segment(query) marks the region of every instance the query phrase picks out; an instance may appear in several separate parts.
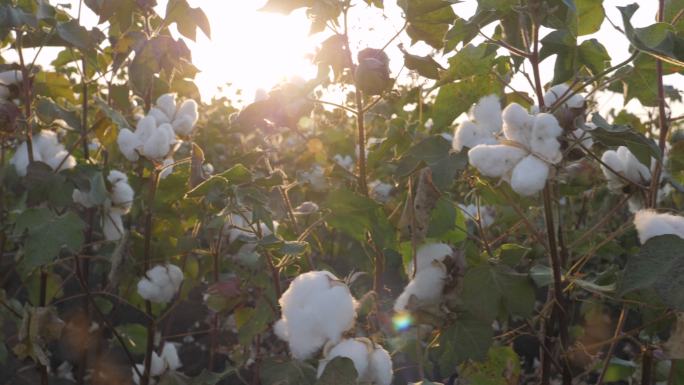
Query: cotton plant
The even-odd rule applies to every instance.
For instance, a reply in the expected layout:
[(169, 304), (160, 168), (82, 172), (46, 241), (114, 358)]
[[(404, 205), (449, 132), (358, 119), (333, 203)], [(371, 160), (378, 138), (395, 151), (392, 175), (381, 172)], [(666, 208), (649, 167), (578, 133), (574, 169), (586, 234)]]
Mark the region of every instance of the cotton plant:
[[(244, 212), (230, 214), (226, 223), (223, 228), (223, 234), (227, 237), (228, 243), (233, 243), (239, 239), (245, 243), (241, 247), (238, 253), (245, 253), (255, 251), (257, 244), (258, 236), (264, 237), (272, 234), (273, 232), (265, 223), (260, 222), (256, 228), (253, 222), (253, 213), (250, 211), (242, 211)], [(274, 231), (279, 225), (277, 221), (273, 221)]]
[(131, 162), (138, 161), (141, 156), (160, 164), (164, 167), (162, 178), (169, 175), (172, 169), (170, 165), (174, 164), (173, 153), (182, 141), (176, 136), (186, 136), (191, 133), (198, 119), (197, 104), (194, 100), (189, 99), (177, 106), (174, 94), (169, 93), (160, 96), (147, 115), (139, 119), (134, 132), (126, 128), (120, 130), (117, 140), (121, 153)]
[(319, 192), (327, 190), (327, 183), (325, 175), (325, 170), (320, 165), (316, 164), (309, 171), (299, 172), (299, 179), (304, 183), (310, 186), (314, 191)]
[(523, 196), (531, 196), (542, 190), (551, 172), (551, 166), (557, 164), (562, 160), (561, 147), (558, 139), (563, 131), (555, 117), (547, 113), (541, 113), (531, 116), (523, 107), (516, 103), (511, 103), (502, 112), (504, 138), (500, 139), (498, 144), (478, 144), (468, 152), (469, 163), (483, 175), (488, 177), (499, 178), (509, 183), (514, 191)]
[(156, 265), (147, 271), (144, 277), (137, 283), (137, 291), (140, 296), (146, 300), (156, 303), (164, 304), (171, 301), (178, 291), (184, 278), (183, 271), (177, 266), (172, 264)]
[(279, 302), (282, 312), (282, 317), (274, 325), (274, 332), (279, 338), (288, 343), (290, 351), (295, 359), (302, 360), (308, 359), (327, 343), (335, 344), (341, 340), (344, 332), (352, 328), (355, 322), (357, 304), (348, 287), (334, 275), (327, 271), (311, 271), (298, 276), (293, 280), (288, 288), (280, 297)]
[(324, 358), (320, 360), (317, 370), (317, 378), (321, 377), (330, 361), (337, 357), (345, 357), (351, 359), (356, 370), (358, 382), (379, 385), (391, 385), (393, 376), (393, 367), (390, 354), (381, 346), (366, 338), (355, 338), (353, 339), (345, 339), (334, 345), (326, 345), (324, 352)]
[(341, 167), (350, 172), (353, 172), (355, 164), (355, 163), (354, 159), (349, 155), (345, 155), (337, 154), (333, 157), (333, 161), (339, 165)]
[[(176, 347), (173, 343), (166, 342), (163, 346), (161, 353), (157, 355), (157, 352), (152, 352), (150, 368), (150, 384), (156, 384), (156, 379), (164, 374), (163, 373), (177, 371), (182, 365)], [(133, 380), (135, 384), (140, 384), (140, 377), (137, 372), (144, 373), (144, 364), (136, 364), (137, 371), (132, 369)]]
[(390, 200), (392, 191), (394, 190), (394, 186), (392, 184), (386, 183), (376, 179), (372, 181), (368, 184), (370, 196), (374, 199), (382, 203), (386, 203)]
[[(76, 166), (76, 160), (65, 148), (58, 140), (57, 134), (53, 131), (45, 130), (41, 130), (39, 134), (33, 135), (32, 146), (33, 160), (45, 163), (55, 171), (60, 171), (72, 168)], [(18, 147), (10, 162), (14, 167), (19, 176), (26, 176), (30, 160), (29, 156), (27, 143), (23, 142)]]
[(663, 235), (674, 235), (684, 239), (684, 217), (666, 213), (659, 213), (654, 210), (644, 209), (636, 212), (634, 219), (634, 224), (637, 230), (640, 242), (643, 244), (652, 238)]
[(481, 98), (471, 109), (469, 113), (469, 119), (461, 123), (455, 130), (452, 139), (452, 146), (455, 151), (460, 152), (464, 148), (472, 148), (478, 145), (487, 144), (492, 145), (498, 142), (497, 137), (500, 133), (502, 129), (501, 104), (497, 95), (493, 94)]
[[(116, 170), (111, 170), (108, 175), (107, 179), (111, 187), (105, 200), (102, 204), (103, 208), (102, 227), (105, 238), (110, 241), (120, 240), (124, 232), (123, 219), (123, 215), (127, 214), (131, 209), (134, 197), (134, 191), (129, 183), (127, 175), (120, 171)], [(75, 188), (72, 193), (72, 198), (74, 202), (86, 208), (92, 208), (100, 205), (93, 191), (83, 191)]]
[[(626, 146), (621, 146), (614, 150), (608, 150), (604, 152), (601, 158), (601, 169), (607, 181), (608, 189), (615, 194), (623, 194), (628, 186), (632, 183), (644, 187), (650, 185), (652, 176), (651, 170), (655, 168), (656, 163), (655, 159), (651, 158), (651, 169), (639, 161), (633, 153)], [(643, 198), (637, 194), (629, 198), (628, 204), (631, 212), (635, 212), (643, 207)], [(659, 188), (658, 193), (657, 200), (660, 201), (669, 193), (669, 188)], [(661, 175), (661, 182), (667, 173), (662, 172)]]
[[(395, 302), (394, 307), (394, 312), (402, 312), (410, 310), (415, 306), (429, 305), (438, 303), (441, 299), (447, 275), (447, 271), (444, 261), (453, 254), (453, 250), (449, 245), (442, 243), (428, 243), (420, 247), (416, 252), (416, 260), (411, 262), (408, 266), (408, 276), (412, 278)], [(414, 275), (414, 263), (417, 268)]]

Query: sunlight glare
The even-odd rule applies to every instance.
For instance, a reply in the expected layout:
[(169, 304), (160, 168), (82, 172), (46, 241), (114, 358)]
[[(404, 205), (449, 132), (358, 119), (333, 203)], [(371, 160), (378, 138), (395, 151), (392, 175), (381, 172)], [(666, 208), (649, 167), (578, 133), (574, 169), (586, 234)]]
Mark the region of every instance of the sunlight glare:
[(410, 312), (401, 312), (396, 314), (392, 318), (392, 322), (396, 331), (404, 331), (408, 329), (412, 324), (412, 318)]

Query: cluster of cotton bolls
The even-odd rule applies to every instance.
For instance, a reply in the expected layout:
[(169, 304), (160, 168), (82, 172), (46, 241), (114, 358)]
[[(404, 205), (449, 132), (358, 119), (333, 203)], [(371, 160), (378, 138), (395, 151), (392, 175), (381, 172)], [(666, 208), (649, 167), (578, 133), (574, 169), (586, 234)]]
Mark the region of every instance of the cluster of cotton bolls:
[[(117, 170), (111, 170), (108, 175), (107, 178), (111, 186), (108, 197), (102, 204), (104, 208), (104, 214), (102, 220), (102, 227), (105, 238), (110, 241), (119, 240), (123, 234), (124, 230), (122, 216), (128, 213), (131, 209), (134, 197), (134, 192), (129, 183), (126, 174)], [(99, 203), (93, 191), (83, 191), (78, 189), (74, 189), (72, 195), (73, 201), (87, 208), (96, 207)]]
[[(152, 352), (150, 368), (150, 377), (158, 377), (169, 371), (175, 371), (182, 366), (176, 347), (173, 343), (165, 343), (160, 354), (155, 353), (157, 352)], [(136, 364), (137, 371), (132, 369), (134, 383), (139, 384), (141, 380), (137, 372), (144, 373), (144, 364)], [(156, 380), (153, 378), (150, 379), (150, 384), (155, 384)]]
[(294, 358), (300, 360), (308, 359), (325, 346), (324, 357), (319, 364), (318, 375), (320, 377), (329, 361), (338, 356), (351, 358), (361, 381), (372, 382), (378, 385), (390, 385), (392, 376), (392, 363), (389, 354), (380, 345), (375, 345), (367, 339), (343, 339), (343, 334), (355, 325), (357, 303), (346, 284), (338, 279), (335, 275), (327, 271), (311, 271), (297, 276), (279, 299), (283, 317), (274, 324), (274, 332), (281, 339), (287, 342)]
[(184, 278), (182, 270), (178, 267), (172, 264), (158, 265), (148, 270), (143, 278), (138, 282), (137, 287), (138, 294), (146, 300), (156, 303), (167, 303), (171, 301), (179, 289)]
[[(401, 312), (409, 310), (413, 307), (420, 305), (428, 305), (438, 303), (441, 297), (444, 288), (447, 270), (443, 262), (453, 254), (453, 250), (449, 245), (442, 243), (430, 243), (422, 246), (416, 251), (416, 260), (411, 262), (408, 268), (408, 276), (412, 278), (401, 294), (396, 300), (394, 306), (394, 312)], [(414, 277), (414, 263), (417, 268)]]
[[(621, 194), (625, 192), (625, 187), (629, 186), (631, 182), (640, 186), (648, 186), (651, 182), (652, 175), (650, 170), (655, 168), (656, 163), (655, 159), (651, 158), (651, 169), (641, 163), (631, 151), (627, 147), (621, 146), (614, 150), (609, 150), (604, 152), (601, 159), (602, 160), (601, 169), (608, 183), (608, 187), (610, 191), (616, 194)], [(628, 202), (630, 210), (634, 212), (642, 208), (643, 204), (642, 197), (636, 194), (629, 198)], [(658, 189), (658, 201), (664, 198), (669, 192), (669, 187)], [(666, 174), (661, 172), (661, 182)], [(666, 163), (666, 156), (663, 162)]]
[[(134, 132), (128, 129), (122, 129), (119, 133), (117, 140), (121, 153), (130, 161), (136, 161), (142, 156), (156, 162), (162, 162), (166, 166), (173, 164), (172, 153), (180, 142), (176, 135), (185, 136), (191, 133), (198, 119), (197, 103), (190, 98), (177, 106), (175, 94), (169, 93), (160, 96), (157, 100), (155, 106), (150, 109), (149, 113), (138, 121)], [(171, 171), (167, 171), (163, 176), (168, 175)]]
[(369, 383), (377, 385), (390, 385), (392, 381), (393, 373), (392, 363), (390, 354), (381, 346), (375, 344), (370, 340), (366, 338), (356, 338), (354, 339), (344, 339), (337, 344), (331, 347), (327, 346), (324, 350), (324, 358), (319, 362), (318, 369), (318, 377), (321, 377), (328, 363), (337, 357), (345, 357), (351, 359), (357, 372), (357, 381), (361, 383)]
[[(32, 145), (33, 160), (42, 162), (48, 165), (55, 171), (59, 171), (75, 167), (76, 163), (75, 159), (58, 140), (56, 132), (41, 129), (40, 133), (33, 136)], [(19, 176), (26, 176), (30, 158), (29, 157), (28, 146), (26, 142), (22, 142), (18, 147), (10, 162), (14, 167)]]
[(0, 72), (0, 101), (9, 99), (11, 95), (10, 86), (17, 84), (23, 81), (23, 77), (21, 71), (15, 70), (10, 70), (8, 71)]
[(657, 213), (656, 211), (644, 209), (635, 213), (634, 223), (641, 243), (644, 244), (651, 238), (663, 235), (674, 235), (684, 239), (684, 217), (665, 213)]
[(502, 130), (501, 106), (497, 95), (492, 94), (481, 98), (471, 109), (469, 113), (469, 119), (461, 123), (456, 129), (453, 136), (452, 143), (453, 149), (460, 152), (464, 147), (471, 148), (483, 144), (494, 144), (498, 143), (497, 136)]

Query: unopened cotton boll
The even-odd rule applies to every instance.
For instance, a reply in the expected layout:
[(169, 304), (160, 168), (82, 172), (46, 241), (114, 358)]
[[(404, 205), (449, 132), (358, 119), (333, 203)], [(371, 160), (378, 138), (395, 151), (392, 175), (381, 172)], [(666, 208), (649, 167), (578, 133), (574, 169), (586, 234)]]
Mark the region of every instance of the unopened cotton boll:
[(653, 237), (664, 235), (674, 235), (684, 239), (684, 217), (665, 213), (658, 213), (653, 210), (640, 210), (635, 214), (634, 223), (641, 243), (643, 244)]
[(170, 302), (180, 287), (183, 280), (183, 274), (179, 267), (171, 264), (156, 266), (146, 272), (146, 276), (139, 281), (137, 287), (139, 295), (143, 298), (152, 302), (159, 303), (166, 303)]
[(282, 310), (282, 318), (275, 326), (275, 331), (278, 336), (287, 341), (291, 352), (295, 359), (302, 360), (309, 358), (327, 342), (336, 343), (341, 339), (343, 333), (353, 327), (356, 315), (355, 309), (356, 303), (347, 286), (331, 273), (327, 271), (312, 271), (300, 275), (296, 277), (278, 301)]
[(525, 146), (529, 146), (532, 128), (535, 119), (521, 106), (516, 103), (511, 103), (502, 111), (503, 125), (503, 131), (506, 138), (519, 143)]
[(530, 196), (536, 194), (544, 188), (549, 172), (549, 166), (543, 161), (533, 155), (529, 155), (517, 164), (512, 173), (510, 184), (512, 189), (518, 193), (525, 196)]
[(478, 169), (483, 176), (494, 177), (502, 177), (511, 172), (514, 167), (527, 155), (526, 151), (515, 146), (501, 145), (480, 145), (476, 146), (469, 151), (468, 156), (470, 165)]

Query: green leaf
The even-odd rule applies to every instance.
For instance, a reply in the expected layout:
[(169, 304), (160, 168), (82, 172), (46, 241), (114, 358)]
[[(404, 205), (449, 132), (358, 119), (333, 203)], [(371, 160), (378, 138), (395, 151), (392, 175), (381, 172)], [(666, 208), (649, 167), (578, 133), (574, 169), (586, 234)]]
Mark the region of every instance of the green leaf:
[(293, 360), (289, 361), (285, 361), (275, 358), (266, 358), (261, 364), (259, 368), (259, 378), (262, 385), (311, 385), (315, 383), (316, 379), (316, 370), (310, 365), (304, 362)]
[(210, 24), (206, 15), (199, 7), (195, 8), (191, 7), (186, 0), (168, 0), (166, 11), (165, 23), (169, 24), (175, 22), (180, 33), (184, 36), (194, 41), (196, 40), (196, 29), (200, 28), (207, 38), (211, 38)]
[(654, 288), (665, 304), (680, 311), (684, 310), (684, 239), (671, 235), (664, 235), (649, 239), (641, 248), (638, 254), (629, 256), (618, 291), (622, 295), (640, 289)]
[(656, 143), (651, 139), (647, 138), (642, 134), (627, 126), (618, 126), (608, 124), (603, 117), (596, 113), (594, 113), (591, 120), (597, 127), (589, 132), (594, 139), (609, 147), (626, 146), (642, 164), (647, 165), (651, 164), (651, 158), (661, 159), (660, 150)]
[[(615, 76), (621, 80), (622, 88), (616, 86), (620, 83), (617, 83), (610, 89), (616, 92), (622, 92), (624, 95), (624, 104), (626, 105), (631, 99), (636, 98), (645, 106), (657, 106), (659, 101), (656, 70), (656, 59), (647, 55), (639, 55), (635, 60), (632, 66), (627, 66), (622, 68), (617, 71)], [(672, 100), (681, 100), (681, 96), (678, 91), (670, 85), (665, 85), (665, 95)], [(663, 74), (666, 75), (678, 72), (681, 68), (664, 62), (663, 69)]]
[(227, 367), (225, 371), (217, 373), (209, 371), (204, 368), (200, 374), (189, 381), (188, 385), (216, 385), (220, 381), (236, 371), (235, 368)]
[(434, 48), (439, 49), (444, 46), (444, 37), (449, 28), (449, 24), (453, 22), (457, 17), (448, 1), (436, 0), (402, 0), (397, 3), (404, 10), (408, 24), (406, 31), (411, 38), (413, 43), (422, 40)]
[(410, 54), (404, 50), (404, 60), (405, 64), (408, 69), (416, 71), (420, 75), (424, 77), (436, 80), (440, 78), (440, 70), (443, 68), (430, 56), (419, 56)]
[(360, 194), (348, 190), (340, 189), (330, 193), (323, 206), (330, 210), (331, 214), (328, 218), (328, 224), (342, 231), (360, 242), (365, 243), (367, 231), (370, 231), (373, 236), (374, 241), (381, 249), (394, 242), (394, 231), (385, 214), (382, 206), (375, 201)]
[(88, 51), (96, 48), (99, 43), (105, 38), (100, 29), (94, 28), (90, 31), (80, 25), (77, 20), (74, 19), (67, 22), (59, 23), (56, 28), (57, 35), (70, 45), (83, 51)]
[(424, 164), (428, 166), (432, 173), (432, 181), (438, 189), (445, 191), (453, 184), (455, 175), (460, 171), (464, 169), (467, 163), (467, 156), (463, 153), (452, 153), (450, 143), (440, 135), (436, 135), (427, 138), (414, 145), (405, 152), (398, 161), (396, 172), (400, 177), (406, 177)]
[(42, 71), (34, 76), (34, 90), (35, 94), (50, 98), (57, 100), (60, 98), (64, 98), (71, 102), (75, 103), (76, 101), (70, 80), (64, 75), (65, 74), (53, 72)]
[(68, 124), (67, 125), (75, 130), (79, 131), (81, 127), (81, 122), (79, 117), (75, 111), (68, 110), (58, 105), (48, 98), (38, 97), (38, 101), (36, 109), (39, 118), (46, 123), (50, 124), (59, 118)]
[(132, 324), (125, 324), (117, 326), (116, 328), (118, 332), (122, 337), (128, 348), (134, 354), (144, 354), (146, 350), (147, 340), (147, 328), (140, 324), (130, 323)]
[(466, 271), (463, 284), (463, 299), (464, 305), (468, 311), (481, 317), (485, 323), (490, 322), (496, 318), (502, 308), (512, 315), (523, 317), (529, 316), (533, 311), (535, 298), (533, 288), (529, 279), (526, 275), (518, 273), (507, 265), (494, 265), (484, 264), (471, 268)]
[(238, 327), (238, 340), (241, 345), (246, 346), (251, 344), (253, 338), (258, 334), (266, 330), (271, 322), (274, 321), (275, 315), (272, 308), (268, 303), (268, 298), (263, 298), (258, 301), (255, 308), (251, 309), (247, 320)]
[(441, 86), (437, 95), (432, 112), (432, 116), (434, 123), (433, 129), (439, 131), (447, 129), (459, 115), (469, 110), (472, 105), (478, 101), (481, 97), (494, 93), (498, 93), (500, 90), (497, 79), (493, 76), (487, 75), (468, 77), (456, 83), (449, 83)]
[(17, 236), (27, 233), (24, 245), (24, 265), (28, 270), (50, 262), (58, 257), (62, 248), (67, 248), (72, 252), (79, 252), (84, 240), (83, 233), (86, 224), (72, 211), (58, 217), (47, 208), (28, 208), (17, 219), (15, 224), (14, 233)]
[(481, 361), (486, 358), (488, 350), (492, 342), (493, 334), (491, 324), (466, 313), (459, 316), (455, 323), (443, 330), (439, 339), (439, 343), (443, 350), (443, 353), (439, 364), (441, 369), (446, 372), (452, 372), (456, 368), (457, 364), (469, 360)]
[(435, 238), (448, 243), (455, 244), (459, 243), (466, 239), (467, 235), (465, 231), (465, 218), (460, 209), (458, 209), (448, 197), (444, 195), (437, 202), (435, 208), (432, 212), (428, 229), (427, 237), (431, 238)]
[(353, 362), (349, 357), (335, 357), (327, 364), (322, 374), (315, 384), (318, 385), (356, 385), (358, 374)]
[(673, 26), (667, 23), (658, 23), (642, 28), (634, 28), (631, 24), (631, 19), (633, 15), (640, 6), (635, 3), (622, 7), (617, 7), (621, 13), (624, 26), (625, 34), (632, 45), (637, 49), (647, 53), (656, 58), (677, 66), (684, 67), (684, 38), (676, 35)]
[(517, 379), (520, 374), (520, 358), (512, 347), (491, 347), (488, 352), (486, 361), (465, 366), (459, 374), (459, 378), (462, 378), (469, 383), (481, 385), (494, 385), (507, 384), (513, 379)]

